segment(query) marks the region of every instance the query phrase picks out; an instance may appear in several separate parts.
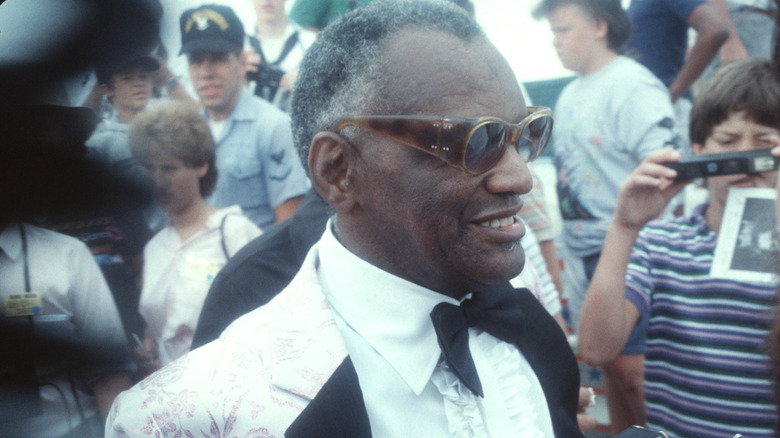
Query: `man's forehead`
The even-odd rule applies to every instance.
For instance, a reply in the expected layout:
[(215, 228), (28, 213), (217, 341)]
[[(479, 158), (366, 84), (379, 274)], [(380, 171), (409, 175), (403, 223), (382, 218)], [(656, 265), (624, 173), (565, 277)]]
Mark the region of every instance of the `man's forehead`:
[[(407, 113), (431, 113), (448, 111), (448, 115), (476, 116), (489, 115), (513, 118), (523, 115), (522, 97), (515, 76), (505, 59), (485, 37), (479, 37), (466, 41), (448, 33), (428, 29), (411, 28), (390, 37), (383, 48), (382, 72), (389, 90), (388, 96), (392, 96)], [(462, 101), (468, 101), (476, 107), (481, 107), (482, 114), (457, 114)]]

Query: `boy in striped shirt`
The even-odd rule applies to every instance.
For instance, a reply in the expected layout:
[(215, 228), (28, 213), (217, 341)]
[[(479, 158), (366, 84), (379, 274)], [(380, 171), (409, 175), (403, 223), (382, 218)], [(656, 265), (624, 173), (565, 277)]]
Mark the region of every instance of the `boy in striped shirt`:
[[(668, 149), (652, 152), (621, 186), (616, 212), (606, 237), (604, 248), (583, 306), (578, 347), (588, 362), (598, 366), (616, 357), (636, 323), (648, 318), (645, 371), (645, 390), (648, 427), (664, 430), (673, 437), (733, 437), (736, 432), (751, 437), (772, 437), (776, 415), (765, 345), (775, 297), (776, 285), (712, 278), (709, 273), (728, 193), (732, 187), (775, 187), (776, 172), (708, 177), (709, 201), (695, 209), (689, 217), (649, 222), (661, 214), (669, 200), (691, 181), (673, 181), (676, 173), (660, 163), (680, 160), (679, 152)], [(691, 114), (691, 141), (695, 154), (743, 151), (773, 147), (773, 155), (780, 156), (780, 84), (769, 60), (749, 59), (730, 63), (718, 71), (698, 95)]]

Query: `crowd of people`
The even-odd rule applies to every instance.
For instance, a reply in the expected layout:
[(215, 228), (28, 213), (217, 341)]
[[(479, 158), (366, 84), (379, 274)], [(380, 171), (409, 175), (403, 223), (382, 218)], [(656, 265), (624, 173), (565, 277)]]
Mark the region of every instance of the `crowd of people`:
[[(582, 437), (596, 427), (593, 389), (582, 387), (575, 352), (603, 371), (612, 436), (638, 425), (676, 437), (772, 437), (780, 430), (780, 318), (777, 281), (759, 277), (725, 278), (713, 270), (731, 193), (751, 188), (779, 192), (776, 164), (749, 173), (709, 176), (691, 184), (666, 164), (700, 155), (768, 150), (780, 162), (780, 42), (774, 42), (779, 2), (768, 0), (632, 0), (626, 10), (620, 0), (538, 0), (527, 14), (548, 23), (561, 64), (575, 73), (552, 109), (533, 105), (517, 75), (476, 22), (473, 2), (448, 0), (274, 0), (196, 1), (136, 0), (123, 7), (96, 7), (93, 15), (121, 13), (132, 25), (117, 39), (101, 33), (105, 48), (38, 91), (0, 107), (3, 212), (0, 216), (0, 435), (17, 437), (164, 436), (334, 436)], [(551, 148), (557, 186), (544, 188), (531, 162)], [(558, 236), (544, 192), (555, 190), (564, 231)], [(697, 183), (707, 194), (704, 204), (689, 206), (685, 189)], [(163, 21), (175, 13), (176, 39), (166, 35)], [(776, 217), (776, 211), (761, 211), (755, 217)]]

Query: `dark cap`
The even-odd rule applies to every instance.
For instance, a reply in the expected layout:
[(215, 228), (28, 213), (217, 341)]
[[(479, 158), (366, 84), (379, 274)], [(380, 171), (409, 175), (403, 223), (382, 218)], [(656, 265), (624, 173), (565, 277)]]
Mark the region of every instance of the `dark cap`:
[(184, 12), (180, 19), (182, 47), (180, 54), (184, 54), (199, 51), (228, 53), (243, 47), (245, 35), (243, 25), (230, 7), (213, 4), (208, 4)]
[(109, 83), (113, 74), (127, 72), (136, 67), (148, 72), (155, 71), (160, 68), (160, 63), (154, 57), (147, 55), (124, 55), (126, 56), (115, 57), (106, 60), (97, 65), (95, 69), (95, 73), (99, 84), (105, 84)]

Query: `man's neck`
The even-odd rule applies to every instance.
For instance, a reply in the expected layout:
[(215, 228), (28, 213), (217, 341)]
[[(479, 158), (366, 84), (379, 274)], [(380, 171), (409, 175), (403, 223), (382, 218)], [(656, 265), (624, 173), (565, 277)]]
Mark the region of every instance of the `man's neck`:
[(116, 107), (117, 113), (117, 122), (124, 124), (130, 124), (133, 120), (136, 115), (141, 111), (139, 110), (133, 109), (120, 107)]
[(222, 108), (206, 108), (206, 112), (211, 120), (218, 122), (226, 120), (233, 112), (237, 106), (243, 92), (243, 90), (239, 90), (239, 91), (230, 103)]
[(258, 25), (256, 27), (258, 37), (262, 37), (277, 38), (283, 36), (287, 27), (289, 23), (286, 17), (282, 17), (281, 19), (277, 19), (266, 21), (258, 21)]

